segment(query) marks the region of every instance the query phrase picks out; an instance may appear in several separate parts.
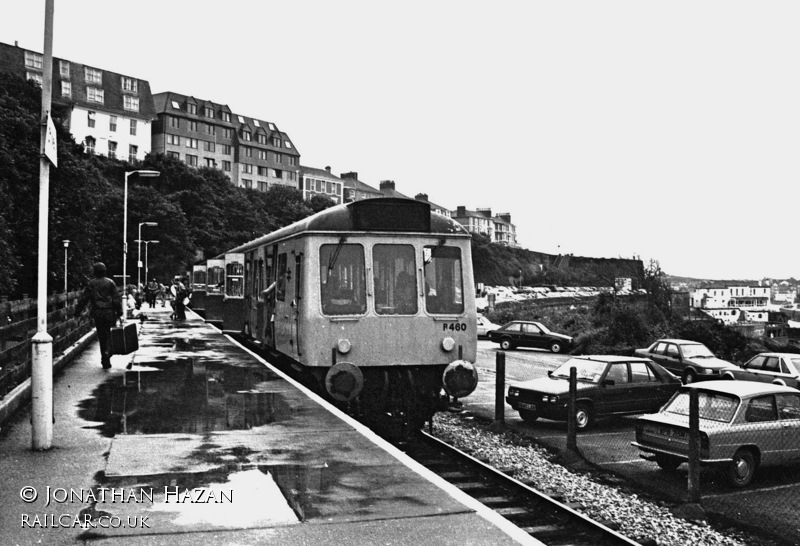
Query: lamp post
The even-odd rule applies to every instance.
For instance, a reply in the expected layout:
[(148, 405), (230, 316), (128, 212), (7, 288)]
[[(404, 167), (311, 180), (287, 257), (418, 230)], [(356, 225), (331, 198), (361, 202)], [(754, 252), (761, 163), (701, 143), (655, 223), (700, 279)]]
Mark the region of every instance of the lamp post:
[(138, 244), (145, 243), (145, 279), (146, 283), (149, 277), (148, 254), (148, 244), (150, 243), (157, 244), (161, 241), (155, 240), (137, 240)]
[(132, 171), (126, 171), (124, 179), (124, 203), (123, 226), (123, 270), (122, 274), (123, 294), (126, 284), (127, 286), (127, 219), (128, 197), (128, 178), (132, 175), (138, 175), (142, 177), (156, 177), (160, 175), (160, 171), (148, 170), (136, 170)]
[[(137, 258), (138, 262), (137, 267), (138, 272), (137, 275), (137, 291), (141, 283), (141, 269), (142, 265), (141, 256), (141, 232), (142, 226), (156, 226), (159, 224), (156, 222), (141, 222), (138, 226), (138, 253)], [(145, 272), (145, 276), (147, 277), (147, 272)]]
[[(68, 240), (63, 240), (64, 252), (64, 294), (66, 295), (68, 291), (67, 277), (68, 269), (68, 248), (70, 241)], [(66, 299), (65, 302), (66, 304)]]

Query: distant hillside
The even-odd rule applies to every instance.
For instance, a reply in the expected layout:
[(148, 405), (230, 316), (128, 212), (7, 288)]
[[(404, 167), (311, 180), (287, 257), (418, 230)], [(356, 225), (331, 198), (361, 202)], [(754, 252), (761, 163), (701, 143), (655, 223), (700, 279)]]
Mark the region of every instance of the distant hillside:
[(473, 235), (472, 248), (474, 273), (476, 282), (491, 285), (516, 285), (521, 281), (523, 285), (596, 286), (614, 286), (614, 279), (620, 277), (631, 278), (634, 289), (639, 288), (644, 272), (642, 260), (617, 258), (597, 258), (567, 255), (555, 255), (519, 248), (513, 248), (489, 242), (485, 236)]

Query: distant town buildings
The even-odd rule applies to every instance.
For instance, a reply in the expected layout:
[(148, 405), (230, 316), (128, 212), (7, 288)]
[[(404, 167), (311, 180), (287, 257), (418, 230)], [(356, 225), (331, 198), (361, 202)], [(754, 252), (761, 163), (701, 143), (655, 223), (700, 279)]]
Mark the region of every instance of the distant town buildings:
[[(358, 179), (358, 172), (348, 172), (335, 176), (329, 167), (300, 166), (300, 154), (291, 138), (273, 122), (234, 112), (227, 104), (170, 91), (152, 94), (149, 81), (54, 57), (53, 68), (53, 117), (58, 117), (77, 141), (83, 144), (87, 152), (131, 162), (141, 161), (150, 151), (173, 157), (194, 168), (206, 167), (220, 169), (236, 187), (265, 191), (274, 184), (298, 188), (306, 199), (314, 195), (322, 195), (338, 203), (381, 197), (411, 198), (398, 191), (393, 180), (381, 180), (378, 189)], [(454, 211), (428, 201), (428, 194), (416, 194), (415, 199), (428, 203), (434, 212), (455, 219), (470, 232), (485, 235), (493, 242), (517, 247), (516, 230), (509, 213), (494, 215), (488, 207), (470, 211), (461, 205)], [(39, 53), (0, 42), (0, 71), (15, 73), (41, 85), (43, 80), (43, 56)]]

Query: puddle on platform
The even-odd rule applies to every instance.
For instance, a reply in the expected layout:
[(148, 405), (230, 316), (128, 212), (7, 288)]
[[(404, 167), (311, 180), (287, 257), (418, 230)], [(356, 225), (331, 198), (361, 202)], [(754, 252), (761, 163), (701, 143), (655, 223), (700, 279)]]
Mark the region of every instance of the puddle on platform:
[(118, 434), (201, 433), (214, 431), (243, 430), (287, 419), (291, 411), (283, 396), (284, 381), (261, 365), (239, 366), (203, 359), (181, 358), (176, 360), (157, 360), (138, 363), (121, 376), (111, 377), (93, 392), (93, 398), (82, 401), (79, 408), (79, 416), (89, 421), (104, 423), (99, 427), (105, 436), (112, 437)]

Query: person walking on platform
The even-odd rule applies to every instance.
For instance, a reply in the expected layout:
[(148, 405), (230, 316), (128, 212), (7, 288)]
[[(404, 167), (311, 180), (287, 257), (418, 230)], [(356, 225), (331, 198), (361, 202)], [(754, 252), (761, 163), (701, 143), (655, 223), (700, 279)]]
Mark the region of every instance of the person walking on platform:
[(176, 276), (173, 280), (170, 290), (172, 298), (172, 304), (174, 312), (172, 316), (173, 320), (186, 320), (184, 299), (186, 296), (186, 289), (179, 276)]
[(154, 277), (147, 285), (145, 291), (146, 291), (145, 295), (146, 301), (150, 307), (150, 308), (154, 308), (156, 305), (156, 298), (158, 294), (159, 290), (159, 284)]
[(74, 315), (76, 319), (88, 305), (97, 331), (101, 355), (101, 365), (105, 370), (111, 367), (109, 348), (110, 331), (117, 321), (123, 314), (122, 299), (113, 280), (106, 276), (106, 267), (102, 262), (94, 263), (93, 270), (94, 278), (89, 281), (78, 300)]

